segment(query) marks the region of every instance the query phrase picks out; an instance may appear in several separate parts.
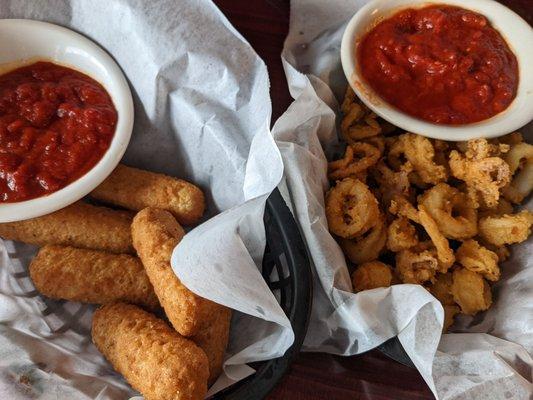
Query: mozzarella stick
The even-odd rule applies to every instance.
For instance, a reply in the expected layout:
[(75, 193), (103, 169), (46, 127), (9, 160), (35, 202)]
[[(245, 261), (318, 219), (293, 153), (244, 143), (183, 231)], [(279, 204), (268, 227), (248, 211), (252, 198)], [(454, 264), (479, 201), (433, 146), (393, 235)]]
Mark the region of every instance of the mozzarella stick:
[(120, 301), (140, 305), (154, 311), (160, 306), (140, 260), (136, 257), (124, 254), (114, 254), (100, 251), (53, 245), (46, 245), (40, 249), (37, 255), (32, 261), (29, 268), (30, 276), (37, 290), (44, 295), (51, 298), (97, 304), (102, 304)]
[(229, 337), (231, 316), (231, 310), (227, 308), (223, 307), (210, 325), (191, 338), (206, 354), (208, 359), (210, 375), (209, 373), (208, 385), (210, 386), (214, 383), (221, 373), (224, 359), (225, 351), (227, 347)]
[(148, 208), (141, 211), (133, 218), (132, 231), (133, 244), (145, 268), (147, 274), (153, 286), (160, 303), (173, 327), (182, 335), (188, 337), (193, 336), (208, 326), (224, 307), (203, 298), (195, 294), (185, 287), (175, 275), (170, 265), (170, 260), (173, 250), (186, 233), (169, 212), (160, 209)]
[(196, 186), (183, 180), (164, 175), (122, 165), (118, 165), (108, 178), (92, 192), (91, 196), (98, 200), (123, 207), (131, 210), (138, 211), (148, 207), (160, 208), (171, 212), (180, 224), (189, 225), (198, 222), (204, 212), (205, 204), (203, 192)]
[(207, 393), (208, 361), (204, 352), (192, 341), (182, 337), (163, 321), (135, 306), (122, 303), (116, 303), (103, 306), (95, 312), (92, 324), (92, 338), (95, 345), (118, 372), (122, 374), (132, 387), (140, 392), (146, 400), (202, 400)]
[(107, 251), (115, 253), (133, 253), (130, 227), (132, 218), (130, 212), (113, 210), (108, 208), (95, 206), (81, 202), (77, 202), (56, 212), (37, 218), (16, 222), (0, 224), (0, 237), (4, 239), (18, 241), (41, 246), (48, 244), (54, 244)]

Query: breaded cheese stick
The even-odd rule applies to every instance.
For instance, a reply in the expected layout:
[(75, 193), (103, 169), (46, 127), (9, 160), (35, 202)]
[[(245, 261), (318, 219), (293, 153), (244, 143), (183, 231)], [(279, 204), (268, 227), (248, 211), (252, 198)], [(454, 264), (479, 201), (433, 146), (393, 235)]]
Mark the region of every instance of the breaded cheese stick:
[(224, 306), (217, 315), (210, 325), (191, 338), (206, 354), (208, 359), (210, 372), (208, 381), (208, 385), (211, 386), (216, 380), (222, 372), (222, 366), (224, 359), (225, 351), (227, 347), (229, 337), (231, 317), (232, 311)]
[(161, 208), (171, 212), (180, 224), (189, 225), (198, 222), (204, 212), (205, 204), (203, 192), (196, 186), (183, 180), (164, 175), (130, 167), (119, 164), (109, 177), (92, 192), (91, 196), (96, 199), (132, 210), (137, 211), (147, 207)]
[(210, 325), (212, 321), (224, 307), (203, 298), (195, 294), (185, 287), (175, 275), (170, 265), (170, 261), (173, 249), (181, 240), (185, 234), (183, 229), (168, 211), (152, 208), (146, 208), (138, 213), (133, 219), (132, 228), (133, 244), (145, 268), (147, 274), (153, 286), (160, 303), (173, 327), (182, 335), (188, 337), (193, 336)]
[(130, 227), (132, 218), (130, 212), (114, 210), (104, 207), (99, 207), (81, 202), (77, 202), (56, 212), (43, 216), (23, 221), (0, 224), (0, 238), (38, 245), (54, 244), (107, 251), (115, 253), (133, 253)]
[(143, 395), (146, 400), (202, 400), (207, 393), (208, 363), (205, 353), (192, 341), (182, 337), (163, 321), (135, 306), (122, 303), (116, 303), (103, 306), (95, 312), (92, 324), (92, 338), (95, 345), (117, 371), (121, 373), (131, 385)]
[(160, 305), (142, 264), (138, 258), (130, 255), (109, 253), (101, 251), (54, 245), (46, 245), (40, 249), (38, 253), (31, 263), (29, 269), (31, 279), (39, 292), (51, 298), (97, 304), (102, 304), (120, 301), (139, 305), (155, 311)]

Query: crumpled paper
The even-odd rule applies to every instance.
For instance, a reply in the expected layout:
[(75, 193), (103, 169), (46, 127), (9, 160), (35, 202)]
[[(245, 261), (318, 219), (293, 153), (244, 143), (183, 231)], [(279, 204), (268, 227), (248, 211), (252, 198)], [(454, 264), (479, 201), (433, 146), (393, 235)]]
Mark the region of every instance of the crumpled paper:
[[(294, 335), (289, 321), (259, 273), (265, 245), (263, 214), (266, 198), (279, 182), (283, 172), (281, 157), (270, 133), (271, 108), (267, 67), (210, 0), (192, 0), (147, 2), (139, 0), (56, 0), (44, 3), (27, 0), (7, 0), (0, 3), (0, 18), (24, 18), (41, 20), (66, 26), (87, 36), (108, 51), (121, 67), (129, 81), (135, 104), (135, 125), (132, 139), (124, 159), (125, 164), (165, 173), (192, 181), (205, 191), (208, 207), (205, 223), (189, 232), (173, 256), (172, 265), (181, 280), (196, 293), (235, 309), (224, 373), (211, 389), (213, 393), (253, 373), (246, 363), (282, 356), (294, 341)], [(0, 399), (122, 399), (136, 394), (99, 354), (90, 341), (90, 325), (93, 306), (51, 300), (38, 295), (29, 279), (27, 267), (37, 248), (18, 243), (2, 242), (0, 249)]]
[(328, 230), (324, 209), (324, 193), (328, 188), (327, 161), (339, 148), (337, 129), (339, 109), (347, 84), (340, 62), (340, 44), (345, 25), (358, 9), (365, 4), (365, 0), (291, 0), (290, 29), (282, 55), (290, 92), (295, 101), (276, 123), (273, 132), (285, 165), (285, 198), (295, 215), (305, 238), (314, 269), (314, 303), (304, 350), (327, 352), (342, 355), (354, 355), (374, 348), (392, 337), (397, 336), (414, 364), (438, 399), (526, 399), (533, 395), (532, 377), (533, 355), (533, 268), (531, 258), (531, 241), (513, 247), (513, 257), (502, 265), (502, 280), (493, 287), (494, 304), (489, 311), (471, 318), (459, 318), (452, 334), (441, 335), (443, 312), (439, 302), (419, 285), (399, 285), (353, 294), (346, 262), (341, 250)]

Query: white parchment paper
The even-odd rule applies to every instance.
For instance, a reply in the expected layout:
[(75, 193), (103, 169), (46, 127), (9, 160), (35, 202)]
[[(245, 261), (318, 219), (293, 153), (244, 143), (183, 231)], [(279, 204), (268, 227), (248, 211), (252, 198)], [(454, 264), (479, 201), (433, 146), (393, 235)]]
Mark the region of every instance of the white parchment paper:
[[(156, 2), (137, 0), (57, 0), (42, 2), (27, 0), (5, 0), (0, 3), (0, 18), (29, 18), (60, 24), (86, 35), (107, 50), (122, 68), (130, 83), (135, 103), (135, 123), (133, 137), (124, 159), (127, 164), (184, 178), (200, 185), (206, 194), (209, 209), (205, 218), (214, 217), (189, 233), (173, 256), (173, 268), (186, 285), (203, 296), (235, 309), (224, 374), (211, 389), (212, 393), (252, 373), (246, 363), (281, 356), (292, 343), (294, 336), (289, 322), (259, 273), (265, 242), (263, 213), (266, 197), (279, 184), (283, 171), (281, 157), (270, 133), (271, 108), (267, 68), (246, 41), (240, 36), (216, 7), (208, 0), (160, 0)], [(93, 307), (76, 303), (58, 302), (39, 296), (28, 277), (27, 266), (37, 248), (11, 242), (0, 243), (0, 399), (123, 399), (136, 394), (95, 349), (90, 340), (90, 325)]]
[(527, 399), (533, 396), (532, 377), (533, 359), (533, 268), (530, 254), (531, 240), (513, 248), (513, 257), (502, 266), (502, 280), (495, 285), (493, 291), (494, 305), (489, 311), (472, 318), (463, 318), (455, 324), (454, 333), (441, 336), (443, 313), (440, 303), (418, 285), (400, 285), (353, 294), (347, 267), (342, 251), (328, 231), (324, 208), (324, 193), (328, 187), (326, 172), (327, 160), (338, 145), (337, 129), (339, 109), (347, 84), (340, 64), (340, 43), (346, 23), (366, 1), (360, 0), (292, 0), (290, 28), (282, 56), (291, 94), (295, 101), (276, 123), (273, 132), (285, 164), (286, 199), (293, 209), (306, 240), (316, 274), (312, 317), (304, 346), (307, 351), (321, 351), (344, 355), (353, 355), (375, 347), (397, 335), (408, 354), (438, 399)]

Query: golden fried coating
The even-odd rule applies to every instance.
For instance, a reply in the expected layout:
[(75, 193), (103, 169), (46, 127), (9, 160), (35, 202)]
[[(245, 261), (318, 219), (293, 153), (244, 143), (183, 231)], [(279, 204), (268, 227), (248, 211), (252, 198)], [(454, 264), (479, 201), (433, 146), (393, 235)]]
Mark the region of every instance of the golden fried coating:
[(215, 382), (221, 373), (225, 352), (229, 338), (230, 326), (232, 311), (224, 306), (214, 318), (211, 324), (192, 337), (191, 338), (205, 353), (208, 359), (210, 375), (209, 374), (208, 385), (210, 386)]
[(95, 312), (92, 324), (92, 337), (95, 345), (117, 371), (121, 373), (132, 386), (142, 394), (146, 400), (203, 400), (207, 392), (207, 382), (209, 374), (208, 360), (204, 352), (192, 341), (182, 337), (163, 321), (135, 306), (122, 303), (116, 303), (103, 306)]
[(462, 314), (473, 315), (480, 311), (487, 310), (490, 306), (492, 301), (490, 288), (488, 284), (481, 275), (477, 273), (464, 268), (458, 268), (453, 271), (453, 282), (451, 288), (451, 292), (455, 301), (460, 306)]
[(497, 217), (490, 217), (481, 218), (478, 225), (480, 237), (487, 242), (496, 246), (501, 246), (506, 244), (519, 243), (525, 241), (531, 233), (531, 226), (533, 223), (533, 213), (529, 211), (523, 211), (516, 214), (505, 215)]
[(379, 215), (378, 203), (375, 197), (366, 185), (357, 179), (349, 178), (345, 178), (330, 189), (326, 196), (326, 216), (328, 221), (329, 229), (338, 236), (345, 238), (354, 238), (366, 232), (376, 224), (376, 219)]
[(477, 241), (471, 239), (462, 243), (456, 253), (456, 258), (457, 262), (467, 269), (480, 274), (486, 279), (490, 281), (496, 281), (500, 279), (500, 270), (498, 266), (499, 258), (497, 254), (480, 245)]
[(512, 146), (509, 152), (504, 157), (504, 159), (507, 163), (513, 176), (512, 180), (508, 186), (504, 188), (503, 193), (504, 197), (510, 201), (516, 204), (520, 203), (530, 194), (533, 189), (533, 145), (522, 142)]
[(453, 252), (449, 245), (449, 242), (439, 230), (437, 224), (431, 217), (427, 210), (423, 205), (419, 205), (419, 215), (420, 223), (424, 228), (431, 239), (437, 251), (437, 255), (439, 263), (439, 272), (444, 273), (452, 266), (455, 260), (455, 257)]
[(410, 163), (403, 165), (399, 171), (394, 171), (381, 159), (376, 165), (376, 167), (370, 170), (371, 175), (378, 184), (377, 191), (380, 193), (381, 203), (385, 208), (389, 207), (395, 198), (406, 198), (410, 196), (411, 192), (409, 179), (409, 175), (412, 171), (412, 167)]
[(424, 284), (424, 283), (433, 281), (439, 267), (436, 255), (430, 250), (415, 251), (411, 249), (403, 250), (397, 253), (395, 258), (396, 262), (396, 271), (400, 279), (403, 283)]
[(509, 166), (503, 159), (498, 157), (474, 158), (466, 157), (454, 149), (450, 154), (449, 165), (453, 176), (465, 182), (469, 190), (470, 198), (475, 206), (479, 205), (481, 201), (489, 207), (495, 207), (500, 197), (500, 190), (510, 182), (511, 176), (511, 172)]
[(441, 302), (443, 306), (450, 305), (454, 305), (455, 302), (451, 293), (451, 288), (453, 281), (453, 277), (451, 272), (443, 274), (437, 274), (435, 280), (428, 288), (431, 294)]
[(399, 195), (395, 195), (392, 199), (390, 204), (389, 211), (392, 214), (398, 216), (405, 217), (414, 222), (420, 223), (419, 215), (417, 209), (404, 197)]
[(444, 236), (450, 239), (465, 239), (473, 237), (477, 234), (477, 210), (468, 200), (467, 196), (445, 183), (440, 183), (427, 190), (419, 199), (419, 203), (423, 205), (433, 219)]
[(359, 100), (350, 86), (348, 86), (344, 100), (341, 107), (344, 116), (341, 122), (341, 134), (347, 143), (351, 144), (358, 140), (378, 135), (383, 131), (380, 125), (377, 121), (377, 115), (370, 110)]
[(364, 172), (378, 161), (380, 154), (379, 149), (368, 143), (359, 142), (347, 146), (344, 158), (328, 163), (328, 177), (332, 180), (343, 179), (349, 177), (353, 177)]
[(352, 280), (354, 291), (357, 292), (382, 287), (388, 287), (392, 284), (393, 276), (392, 270), (390, 266), (378, 261), (372, 261), (360, 265), (352, 274)]
[(388, 228), (387, 235), (387, 248), (391, 251), (396, 252), (408, 249), (414, 246), (418, 243), (418, 238), (415, 227), (410, 223), (408, 218), (400, 216), (392, 221)]
[(447, 177), (446, 167), (442, 165), (438, 165), (435, 161), (435, 149), (432, 143), (428, 138), (411, 133), (407, 133), (399, 136), (397, 141), (392, 145), (388, 156), (389, 162), (394, 163), (393, 159), (399, 160), (403, 155), (407, 161), (412, 165), (414, 171), (420, 179), (422, 183), (429, 184), (436, 184), (445, 181)]
[(204, 195), (198, 187), (188, 182), (165, 175), (129, 167), (119, 164), (109, 177), (92, 192), (91, 196), (102, 201), (136, 211), (149, 207), (165, 209), (173, 214), (180, 224), (188, 225), (196, 223), (202, 217), (205, 207)]
[(108, 251), (114, 253), (133, 253), (132, 242), (130, 228), (132, 216), (129, 212), (113, 210), (105, 207), (98, 207), (81, 202), (77, 202), (56, 212), (36, 218), (23, 221), (0, 224), (0, 237), (7, 240), (13, 240), (41, 246), (48, 244), (53, 244)]
[(102, 304), (120, 301), (139, 305), (154, 310), (160, 306), (152, 286), (139, 259), (130, 255), (109, 253), (100, 251), (53, 245), (46, 245), (40, 249), (37, 255), (32, 261), (29, 268), (30, 276), (37, 290), (50, 298), (98, 304)]
[(483, 218), (489, 216), (501, 216), (505, 214), (512, 214), (514, 211), (514, 207), (509, 201), (502, 197), (501, 196), (497, 204), (497, 205), (491, 208), (481, 206), (478, 211), (478, 218)]
[[(349, 86), (341, 107), (344, 116), (341, 126), (341, 133), (348, 146), (343, 158), (329, 163), (329, 179), (334, 180), (347, 177), (365, 182), (356, 184), (348, 180), (338, 181), (326, 196), (326, 214), (330, 231), (335, 236), (347, 259), (360, 268), (355, 272), (361, 276), (353, 283), (357, 290), (372, 289), (376, 276), (366, 263), (390, 262), (391, 251), (395, 257), (394, 272), (390, 284), (399, 282), (424, 285), (443, 305), (445, 314), (444, 329), (448, 329), (457, 313), (474, 314), (489, 307), (492, 300), (488, 281), (496, 282), (501, 278), (499, 263), (509, 258), (511, 244), (525, 241), (530, 236), (533, 222), (533, 211), (515, 212), (514, 205), (523, 201), (533, 190), (533, 145), (526, 143), (518, 132), (494, 139), (475, 139), (463, 142), (445, 142), (410, 133), (403, 133), (393, 127), (387, 127), (363, 105)], [(368, 189), (377, 201), (376, 207), (364, 198)]]
[(187, 337), (196, 335), (203, 329), (207, 327), (224, 307), (203, 298), (193, 293), (183, 285), (174, 273), (170, 265), (170, 261), (173, 250), (181, 240), (185, 234), (183, 229), (168, 211), (152, 208), (148, 208), (139, 212), (135, 217), (132, 224), (132, 234), (134, 246), (144, 266), (149, 279), (153, 286), (160, 303), (173, 327), (181, 334)]
[(339, 244), (350, 261), (357, 265), (377, 259), (384, 248), (387, 240), (387, 231), (384, 216), (380, 214), (378, 218), (375, 222), (376, 224), (371, 229), (355, 239), (349, 239), (339, 238)]

